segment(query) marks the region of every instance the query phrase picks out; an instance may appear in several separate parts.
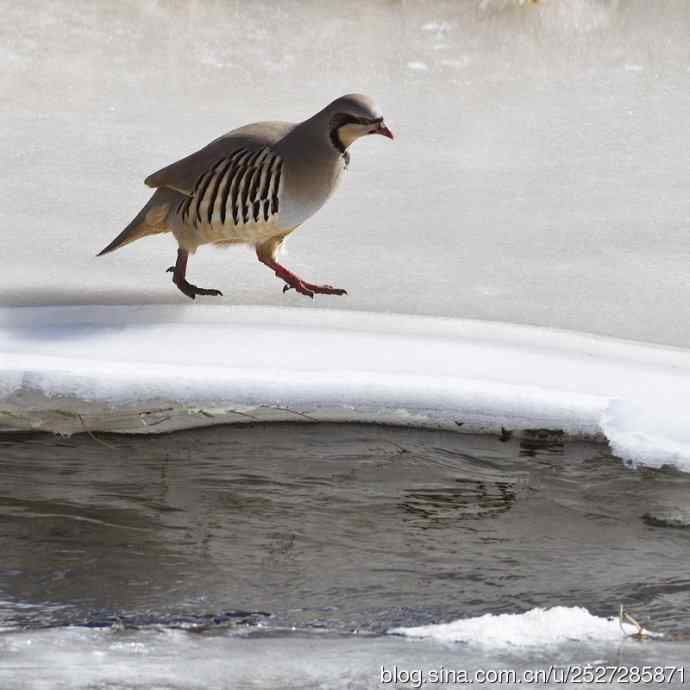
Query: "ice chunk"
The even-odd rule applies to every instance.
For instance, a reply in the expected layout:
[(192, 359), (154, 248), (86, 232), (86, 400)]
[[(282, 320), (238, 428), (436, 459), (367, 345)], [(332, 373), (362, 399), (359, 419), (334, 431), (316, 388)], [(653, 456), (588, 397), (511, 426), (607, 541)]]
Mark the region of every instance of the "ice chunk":
[(457, 642), (494, 647), (541, 647), (572, 642), (615, 642), (638, 631), (637, 627), (629, 623), (620, 624), (618, 618), (612, 617), (605, 618), (593, 615), (586, 608), (557, 606), (548, 609), (536, 608), (520, 614), (486, 614), (479, 617), (457, 620), (449, 623), (391, 629), (388, 633), (417, 638), (428, 638), (443, 642)]

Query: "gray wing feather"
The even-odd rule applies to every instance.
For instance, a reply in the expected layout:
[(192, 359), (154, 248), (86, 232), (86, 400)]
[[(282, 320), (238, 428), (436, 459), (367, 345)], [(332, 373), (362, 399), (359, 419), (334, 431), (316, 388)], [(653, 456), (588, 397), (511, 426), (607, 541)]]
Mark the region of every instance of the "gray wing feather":
[(264, 147), (273, 145), (287, 134), (295, 126), (289, 123), (277, 122), (262, 122), (240, 128), (220, 137), (198, 151), (149, 175), (145, 180), (146, 185), (156, 188), (167, 187), (188, 196), (192, 196), (202, 177), (213, 169), (220, 160), (229, 158), (234, 153), (241, 149), (254, 152)]

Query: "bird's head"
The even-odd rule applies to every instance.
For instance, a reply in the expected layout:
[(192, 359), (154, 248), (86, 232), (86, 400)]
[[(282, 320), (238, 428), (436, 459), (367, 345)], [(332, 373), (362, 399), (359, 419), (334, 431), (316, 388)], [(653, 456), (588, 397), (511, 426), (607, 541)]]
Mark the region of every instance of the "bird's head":
[(330, 139), (336, 148), (343, 153), (357, 139), (372, 134), (378, 134), (393, 139), (394, 135), (386, 125), (380, 111), (371, 98), (360, 94), (348, 94), (335, 100), (323, 111), (327, 118)]

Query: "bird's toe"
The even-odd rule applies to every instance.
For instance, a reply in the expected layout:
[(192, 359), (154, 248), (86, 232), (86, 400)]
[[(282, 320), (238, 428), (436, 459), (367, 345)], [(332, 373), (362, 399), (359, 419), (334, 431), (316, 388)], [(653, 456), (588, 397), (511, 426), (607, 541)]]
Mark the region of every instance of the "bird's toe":
[(305, 284), (305, 287), (311, 291), (316, 294), (322, 294), (335, 295), (339, 296), (348, 294), (346, 290), (342, 289), (336, 288), (330, 285), (321, 285)]
[(209, 296), (221, 296), (224, 294), (219, 290), (215, 289), (211, 289), (199, 288), (195, 286), (193, 287), (195, 294)]

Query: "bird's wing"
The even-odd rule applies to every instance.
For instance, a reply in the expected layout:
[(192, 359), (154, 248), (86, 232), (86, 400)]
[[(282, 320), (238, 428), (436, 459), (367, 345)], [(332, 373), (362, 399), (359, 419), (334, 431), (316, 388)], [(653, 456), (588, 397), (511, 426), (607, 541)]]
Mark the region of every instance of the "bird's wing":
[(153, 173), (144, 180), (146, 185), (156, 188), (167, 187), (188, 196), (192, 196), (202, 180), (220, 161), (229, 159), (241, 150), (246, 152), (255, 153), (262, 148), (271, 147), (294, 127), (290, 123), (274, 122), (262, 122), (240, 128), (220, 137), (198, 151)]

